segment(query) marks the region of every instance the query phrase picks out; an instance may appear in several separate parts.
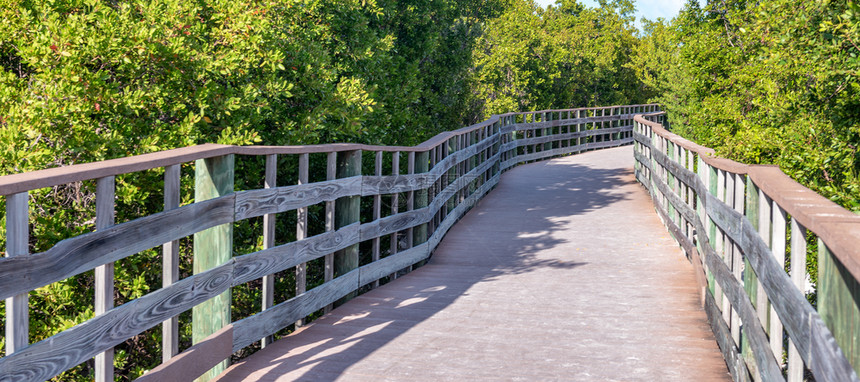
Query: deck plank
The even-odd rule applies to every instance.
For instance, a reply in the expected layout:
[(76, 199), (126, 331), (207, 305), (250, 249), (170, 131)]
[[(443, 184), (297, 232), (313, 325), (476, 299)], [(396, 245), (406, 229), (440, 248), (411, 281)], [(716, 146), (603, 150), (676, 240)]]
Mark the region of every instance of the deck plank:
[(450, 230), (426, 266), (355, 299), (228, 369), (217, 381), (343, 380), (347, 381), (450, 380), (646, 380), (679, 381), (729, 380), (729, 376), (700, 304), (692, 267), (659, 221), (646, 191), (634, 182), (631, 166), (632, 148), (627, 146), (520, 166), (505, 174), (496, 188)]

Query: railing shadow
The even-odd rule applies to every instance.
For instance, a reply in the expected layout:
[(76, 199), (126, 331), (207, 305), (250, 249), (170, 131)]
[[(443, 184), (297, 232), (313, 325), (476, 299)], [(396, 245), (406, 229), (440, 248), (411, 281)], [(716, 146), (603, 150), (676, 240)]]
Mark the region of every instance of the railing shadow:
[[(574, 261), (575, 256), (552, 250), (570, 240), (556, 233), (568, 224), (572, 216), (588, 214), (630, 198), (631, 191), (621, 188), (635, 183), (626, 157), (614, 163), (576, 163), (576, 159), (539, 162), (517, 167), (504, 174), (495, 190), (490, 193), (449, 232), (427, 265), (380, 288), (360, 296), (292, 335), (280, 340), (225, 372), (217, 381), (266, 380), (334, 380), (343, 375), (346, 370), (384, 345), (391, 343), (459, 300), (471, 298), (470, 289), (477, 284), (498, 281), (508, 276), (549, 270), (588, 267), (588, 263)], [(428, 358), (427, 370), (387, 370), (382, 366), (367, 378), (378, 378), (392, 373), (405, 377), (410, 373), (427, 376), (432, 366)], [(403, 344), (404, 352), (421, 344)], [(484, 322), (469, 322), (469, 326), (482, 327)]]

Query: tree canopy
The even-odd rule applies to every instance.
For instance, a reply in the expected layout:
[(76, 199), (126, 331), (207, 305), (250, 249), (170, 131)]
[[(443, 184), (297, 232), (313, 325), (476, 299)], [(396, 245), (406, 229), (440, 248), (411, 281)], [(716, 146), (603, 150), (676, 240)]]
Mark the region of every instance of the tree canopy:
[(703, 5), (690, 0), (675, 20), (646, 23), (646, 33), (631, 63), (644, 83), (659, 95), (655, 100), (663, 104), (675, 131), (699, 143), (717, 149), (717, 154), (746, 163), (777, 164), (790, 176), (819, 193), (854, 211), (860, 211), (860, 151), (860, 48), (860, 8), (855, 2), (770, 0), (751, 2), (737, 0), (709, 2)]

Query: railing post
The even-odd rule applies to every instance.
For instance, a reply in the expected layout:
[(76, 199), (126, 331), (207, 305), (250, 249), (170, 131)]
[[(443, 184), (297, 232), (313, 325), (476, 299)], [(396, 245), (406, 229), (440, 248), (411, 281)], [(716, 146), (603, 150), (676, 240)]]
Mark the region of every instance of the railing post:
[[(429, 169), (429, 151), (415, 153), (414, 173), (426, 173)], [(413, 232), (413, 239), (412, 246), (424, 243), (427, 239), (428, 229), (428, 224), (424, 223), (414, 227)], [(414, 197), (415, 209), (420, 209), (428, 206), (429, 189), (425, 189), (423, 190), (416, 190)], [(432, 219), (433, 214), (429, 215)]]
[[(348, 196), (336, 199), (335, 216), (335, 230), (360, 221), (360, 196)], [(340, 152), (337, 156), (337, 179), (361, 175), (362, 162), (361, 158), (362, 150), (354, 150), (352, 151)], [(359, 245), (355, 244), (334, 253), (334, 277), (338, 277), (347, 273), (357, 268), (359, 261)], [(347, 301), (355, 296), (356, 292), (353, 291), (339, 302), (342, 303)]]
[[(195, 203), (231, 194), (234, 186), (234, 154), (219, 157), (197, 160), (195, 166)], [(198, 274), (228, 262), (232, 256), (232, 244), (233, 224), (223, 224), (194, 234), (193, 263), (193, 274)], [(228, 290), (221, 294), (192, 308), (192, 342), (196, 344), (230, 323), (231, 292)], [(222, 372), (228, 365), (229, 359), (222, 362), (197, 379), (198, 382), (208, 381)]]
[[(754, 229), (758, 230), (759, 224), (759, 189), (753, 182), (751, 177), (747, 176), (745, 215), (750, 222)], [(751, 302), (754, 307), (758, 306), (758, 279), (748, 259), (744, 258), (744, 263), (743, 282), (744, 288)], [(751, 373), (756, 375), (757, 366), (750, 347), (749, 342), (746, 338), (748, 335), (745, 329), (742, 329), (741, 350), (744, 359)]]
[[(381, 194), (378, 193), (373, 196), (373, 206), (372, 217), (374, 221), (380, 219), (381, 215)], [(376, 151), (374, 161), (374, 175), (378, 177), (382, 176), (383, 158), (383, 151)], [(375, 236), (372, 241), (372, 262), (377, 262), (380, 258), (380, 254), (381, 250), (380, 245), (380, 236)], [(379, 280), (375, 280), (372, 284), (372, 288), (375, 288), (379, 286)]]
[[(733, 209), (740, 214), (743, 214), (745, 209), (745, 192), (746, 186), (744, 180), (744, 176), (739, 174), (733, 174), (734, 190)], [(744, 283), (743, 278), (743, 272), (745, 259), (737, 243), (732, 244), (732, 270), (736, 280), (742, 284)], [(731, 329), (732, 336), (739, 349), (741, 348), (741, 328), (739, 315), (736, 310), (733, 310), (731, 325)]]
[[(775, 201), (771, 201), (772, 206), (771, 210), (772, 214), (771, 223), (771, 250), (780, 268), (785, 269), (786, 241), (786, 213)], [(771, 348), (776, 359), (781, 360), (783, 353), (784, 328), (778, 316), (775, 308), (771, 305), (770, 312), (770, 321), (769, 336)]]
[[(28, 206), (29, 196), (27, 191), (6, 196), (6, 257), (28, 256), (29, 230), (29, 213)], [(28, 343), (29, 324), (28, 293), (23, 293), (5, 300), (6, 318), (5, 336), (6, 356), (10, 355), (26, 347)]]
[[(807, 230), (793, 217), (791, 219), (791, 245), (790, 276), (795, 287), (805, 294), (807, 246), (806, 237)], [(803, 381), (804, 369), (802, 358), (793, 340), (789, 339), (787, 382), (799, 382)]]
[[(163, 257), (162, 266), (162, 287), (168, 287), (179, 280), (179, 241), (175, 240), (162, 245), (162, 253)], [(164, 181), (164, 211), (172, 210), (179, 207), (180, 203), (180, 181), (181, 169), (180, 165), (172, 165), (165, 168)], [(179, 338), (178, 317), (175, 316), (167, 320), (162, 323), (162, 363), (166, 362), (179, 353), (178, 346)]]
[[(110, 176), (97, 179), (96, 202), (96, 230), (102, 230), (114, 225), (115, 176)], [(95, 299), (94, 314), (99, 315), (114, 307), (114, 263), (108, 263), (95, 268), (94, 276), (95, 286)], [(95, 381), (101, 382), (114, 380), (114, 349), (111, 348), (95, 356)]]
[[(297, 208), (296, 240), (302, 240), (307, 237), (308, 229), (308, 207)], [(304, 153), (299, 155), (298, 174), (298, 184), (307, 184), (309, 181), (309, 153)], [(307, 263), (302, 263), (297, 265), (295, 270), (296, 290), (296, 296), (306, 292), (306, 273)], [(304, 319), (299, 319), (295, 324), (296, 327), (302, 327)]]
[[(325, 231), (330, 232), (335, 230), (335, 223), (336, 201), (325, 201)], [(335, 180), (337, 172), (337, 152), (330, 152), (327, 154), (326, 175), (327, 173), (326, 180)], [(324, 282), (328, 282), (332, 280), (334, 276), (334, 253), (325, 254), (324, 261)], [(334, 305), (330, 304), (323, 308), (324, 313), (329, 313), (332, 309)]]
[(846, 358), (854, 368), (856, 372), (860, 373), (860, 308), (860, 285), (851, 273), (819, 237), (818, 242), (818, 285), (817, 298), (819, 314), (832, 333), (837, 343), (842, 350)]
[[(399, 246), (399, 232), (393, 232), (390, 237), (390, 255), (398, 254)], [(392, 175), (399, 176), (400, 174), (400, 152), (395, 152), (392, 157)], [(391, 215), (396, 215), (399, 211), (399, 193), (392, 194), (391, 207)], [(411, 174), (414, 167), (414, 152), (409, 151), (407, 155), (408, 174)], [(410, 211), (412, 208), (414, 191), (407, 191), (407, 206)], [(411, 244), (412, 228), (410, 227), (407, 231), (408, 242)], [(398, 276), (396, 271), (389, 276), (389, 280), (394, 280)]]
[[(271, 248), (275, 246), (275, 234), (276, 214), (265, 214), (263, 217), (263, 249)], [(277, 154), (266, 155), (265, 164), (264, 187), (265, 189), (277, 187)], [(275, 279), (274, 275), (267, 275), (262, 277), (262, 310), (264, 311), (270, 308), (274, 305), (274, 291), (275, 287), (274, 283)], [(272, 335), (261, 339), (261, 347), (265, 348), (275, 340)]]

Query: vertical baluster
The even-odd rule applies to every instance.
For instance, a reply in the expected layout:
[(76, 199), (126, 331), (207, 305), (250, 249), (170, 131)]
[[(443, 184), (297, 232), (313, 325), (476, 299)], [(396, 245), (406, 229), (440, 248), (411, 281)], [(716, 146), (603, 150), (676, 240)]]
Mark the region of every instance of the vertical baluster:
[[(786, 241), (786, 214), (774, 200), (771, 207), (772, 214), (772, 223), (771, 250), (781, 269), (784, 269), (785, 263)], [(781, 363), (783, 354), (783, 327), (774, 308), (771, 305), (770, 314), (770, 343), (775, 359)]]
[(818, 264), (817, 303), (818, 312), (824, 322), (830, 330), (836, 343), (856, 372), (860, 369), (860, 307), (858, 307), (858, 293), (860, 293), (860, 285), (851, 272), (819, 236), (818, 238)]
[[(696, 232), (699, 238), (698, 243), (700, 247), (699, 249), (700, 253), (705, 253), (704, 248), (704, 242), (703, 237), (707, 237), (710, 241), (710, 245), (713, 245), (713, 237), (710, 233), (711, 222), (704, 207), (703, 202), (706, 198), (706, 195), (698, 195), (698, 213), (699, 219), (703, 224), (704, 232)], [(705, 163), (701, 155), (698, 155), (698, 161), (697, 174), (704, 185), (705, 192), (711, 192), (710, 182), (711, 179), (710, 174), (711, 170), (709, 165)], [(709, 289), (710, 293), (715, 294), (715, 284), (714, 279), (706, 262), (703, 267), (705, 270), (708, 281)]]
[[(426, 173), (428, 170), (430, 151), (428, 151), (415, 153), (414, 170), (415, 173)], [(423, 244), (428, 239), (428, 224), (424, 223), (416, 226), (413, 230), (413, 241), (410, 246)], [(410, 207), (410, 211), (413, 207), (420, 209), (428, 206), (428, 190), (418, 190), (414, 196), (414, 205)], [(409, 270), (411, 271), (412, 267), (410, 265)], [(432, 183), (430, 187), (433, 187)], [(431, 214), (431, 220), (433, 215)]]
[[(263, 249), (271, 248), (275, 246), (275, 234), (276, 214), (265, 214), (263, 217)], [(275, 188), (277, 181), (277, 154), (266, 155), (265, 164), (264, 188)], [(274, 275), (265, 275), (262, 280), (262, 310), (264, 311), (270, 308), (274, 305)], [(268, 336), (261, 339), (261, 346), (264, 348), (273, 342), (273, 336)]]
[[(307, 237), (308, 229), (308, 207), (297, 208), (296, 240), (302, 240)], [(296, 296), (306, 292), (307, 267), (307, 263), (302, 263), (296, 266)], [(307, 184), (309, 181), (309, 153), (304, 153), (299, 155), (298, 184)], [(299, 319), (295, 324), (297, 328), (303, 326), (303, 319)]]
[[(719, 304), (722, 316), (726, 323), (730, 323), (730, 312), (728, 308), (728, 297), (724, 295), (721, 286), (715, 281), (715, 301)], [(714, 228), (715, 232), (712, 243), (717, 254), (721, 258), (724, 263), (726, 263), (725, 235), (722, 229), (721, 229), (714, 224)], [(725, 201), (725, 180), (726, 174), (723, 170), (715, 168), (716, 176), (716, 183), (715, 188), (717, 200)]]
[[(102, 230), (113, 226), (115, 222), (114, 217), (115, 176), (109, 176), (97, 179), (96, 202), (96, 230)], [(99, 316), (114, 307), (114, 263), (108, 263), (95, 268), (95, 305), (94, 313)], [(97, 382), (108, 381), (113, 381), (114, 377), (113, 359), (115, 349), (111, 348), (95, 356), (95, 378)]]
[[(400, 175), (400, 152), (394, 152), (392, 158), (392, 175)], [(391, 234), (390, 239), (390, 255), (394, 255), (398, 252), (399, 236), (397, 232)], [(399, 210), (399, 194), (397, 193), (392, 194), (391, 209), (391, 214), (392, 216), (397, 214)], [(412, 168), (414, 161), (414, 152), (408, 152), (408, 168)], [(407, 191), (407, 201), (411, 206), (411, 201), (413, 198), (414, 191)], [(396, 271), (389, 276), (391, 280), (396, 279), (397, 275)], [(408, 237), (411, 237), (411, 228), (409, 228), (407, 232)]]
[[(456, 181), (457, 177), (456, 175), (457, 165), (455, 162), (445, 173), (443, 185), (446, 187)], [(457, 136), (453, 136), (446, 140), (446, 149), (449, 155), (455, 154), (459, 149), (457, 146)], [(458, 195), (456, 192), (444, 203), (444, 216), (447, 216), (449, 212), (455, 208), (454, 202)]]
[[(381, 218), (381, 195), (378, 191), (373, 197), (373, 220), (375, 221)], [(375, 154), (375, 160), (374, 175), (378, 177), (382, 176), (382, 172), (383, 152), (378, 150)], [(373, 237), (372, 246), (372, 261), (375, 262), (379, 260), (380, 256), (380, 236)], [(375, 280), (372, 284), (372, 287), (375, 288), (379, 286), (379, 281)]]
[[(427, 235), (430, 236), (435, 229), (436, 225), (436, 220), (438, 217), (438, 211), (431, 211), (432, 213), (430, 221), (427, 226)], [(440, 146), (435, 146), (429, 153), (429, 157), (430, 163), (428, 168), (430, 169), (434, 168), (436, 163)], [(435, 180), (431, 188), (428, 192), (428, 200), (433, 200), (438, 191), (440, 184), (440, 180)]]
[[(335, 230), (360, 222), (360, 195), (340, 197), (336, 200), (335, 215)], [(334, 277), (339, 277), (348, 273), (353, 270), (357, 269), (359, 265), (359, 244), (357, 243), (335, 252), (333, 265)], [(337, 158), (337, 173), (336, 175), (338, 179), (347, 178), (361, 175), (362, 163), (362, 150), (353, 150), (338, 153)], [(355, 297), (357, 292), (353, 291), (338, 302), (339, 304)]]
[[(806, 280), (806, 263), (807, 249), (806, 234), (807, 230), (792, 217), (791, 220), (791, 263), (790, 275), (793, 283), (796, 288), (805, 294)], [(802, 359), (793, 341), (789, 339), (787, 382), (799, 382), (803, 381), (804, 367)]]
[[(335, 230), (335, 201), (326, 201), (325, 208), (325, 229), (327, 233)], [(331, 152), (327, 154), (326, 180), (336, 180), (337, 152)], [(334, 253), (325, 255), (324, 262), (324, 282), (328, 282), (333, 279), (334, 265)], [(324, 308), (324, 313), (330, 312), (333, 306), (330, 304)]]
[[(163, 244), (162, 249), (163, 258), (162, 269), (162, 286), (166, 288), (179, 280), (179, 239)], [(168, 211), (179, 207), (181, 199), (180, 190), (180, 184), (181, 166), (177, 164), (166, 167), (164, 177), (164, 210)], [(166, 362), (174, 356), (178, 354), (179, 332), (178, 321), (178, 315), (165, 320), (162, 324), (162, 363)]]
[[(6, 196), (6, 257), (27, 256), (29, 252), (28, 246), (29, 240), (29, 215), (28, 206), (29, 196), (27, 191)], [(29, 322), (28, 299), (28, 292), (5, 299), (6, 319), (5, 336), (6, 355), (10, 355), (22, 349), (28, 345)]]
[[(457, 165), (459, 174), (457, 193), (456, 192), (458, 205), (464, 201), (467, 195), (467, 191), (468, 191), (463, 183), (463, 179), (465, 179), (461, 177), (468, 172), (468, 159), (464, 159)], [(468, 147), (467, 135), (466, 134), (458, 136), (458, 145), (461, 150), (467, 149)]]
[[(759, 196), (758, 205), (759, 211), (758, 215), (759, 223), (757, 228), (760, 236), (765, 243), (771, 244), (771, 201), (764, 193), (761, 189), (758, 190)], [(761, 282), (757, 282), (757, 291), (756, 310), (763, 327), (766, 331), (769, 327), (768, 321), (769, 305), (768, 298)]]
[[(746, 191), (745, 215), (755, 230), (758, 230), (759, 222), (759, 194), (758, 189), (753, 182), (751, 177), (747, 176), (746, 180), (747, 184)], [(753, 306), (757, 306), (757, 302), (759, 298), (758, 291), (758, 282), (757, 277), (748, 259), (744, 258), (743, 284), (746, 292)], [(749, 368), (753, 371), (755, 366), (755, 362), (749, 345), (749, 341), (743, 338), (747, 336), (742, 333), (742, 339), (741, 350), (745, 360), (747, 361)]]
[[(543, 136), (552, 136), (552, 128), (549, 122), (552, 120), (552, 112), (543, 112), (542, 115), (542, 122), (546, 123)], [(544, 144), (544, 150), (548, 151), (553, 148), (553, 142), (550, 140)]]
[[(415, 174), (417, 152), (409, 152), (407, 159), (407, 173), (411, 175)], [(416, 191), (410, 191), (407, 195), (407, 211), (411, 211), (414, 210), (416, 195)], [(414, 245), (414, 227), (410, 227), (407, 231), (407, 248), (412, 248)]]
[[(727, 171), (724, 176), (725, 185), (724, 198), (725, 196), (724, 203), (731, 208), (734, 206), (736, 193), (735, 182), (735, 174)], [(725, 235), (723, 246), (725, 254), (724, 258), (728, 268), (734, 272), (735, 267), (738, 265), (735, 260), (734, 246), (732, 240)], [(724, 297), (723, 306), (723, 316), (728, 328), (731, 328), (734, 320), (734, 309), (727, 297)]]
[[(743, 214), (745, 209), (745, 182), (742, 174), (736, 174), (733, 176), (734, 186), (734, 194), (733, 207), (736, 212)], [(734, 277), (742, 284), (744, 283), (743, 273), (745, 264), (743, 255), (737, 243), (733, 243), (732, 248), (732, 269)], [(740, 320), (737, 311), (733, 309), (731, 324), (731, 331), (734, 342), (740, 347), (741, 343), (741, 339)]]

